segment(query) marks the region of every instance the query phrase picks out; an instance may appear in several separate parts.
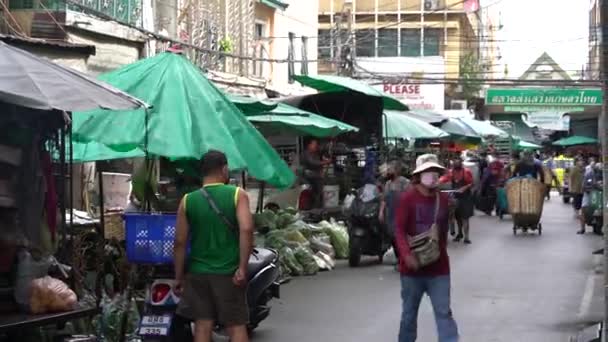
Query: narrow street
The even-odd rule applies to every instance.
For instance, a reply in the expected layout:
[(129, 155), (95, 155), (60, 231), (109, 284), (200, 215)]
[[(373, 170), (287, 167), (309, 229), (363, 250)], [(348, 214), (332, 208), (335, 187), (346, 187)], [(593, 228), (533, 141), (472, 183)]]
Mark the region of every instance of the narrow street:
[[(453, 308), (464, 342), (513, 341), (523, 342), (554, 341), (566, 341), (577, 330), (582, 308), (589, 306), (582, 303), (591, 270), (593, 248), (599, 245), (600, 239), (592, 234), (581, 236), (574, 234), (577, 228), (570, 205), (563, 204), (557, 194), (553, 194), (551, 201), (546, 203), (542, 221), (544, 230), (542, 236), (533, 233), (513, 235), (510, 216), (500, 222), (497, 217), (476, 216), (472, 222), (472, 246), (451, 243), (449, 248), (452, 268), (452, 300)], [(400, 315), (399, 278), (392, 266), (375, 264), (370, 261), (369, 265), (353, 270), (343, 263), (334, 271), (307, 278), (297, 278), (282, 288), (282, 300), (274, 302), (272, 315), (256, 332), (254, 341), (351, 341), (396, 341)], [(424, 298), (419, 315), (419, 342), (436, 341), (435, 324), (429, 299)]]

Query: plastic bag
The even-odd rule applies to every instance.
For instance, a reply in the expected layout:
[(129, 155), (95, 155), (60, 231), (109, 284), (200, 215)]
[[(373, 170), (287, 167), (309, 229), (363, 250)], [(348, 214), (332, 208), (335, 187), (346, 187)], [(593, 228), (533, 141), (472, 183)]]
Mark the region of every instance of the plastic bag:
[(354, 194), (349, 194), (345, 196), (343, 203), (343, 212), (349, 211), (352, 205), (352, 204), (356, 197)]
[(52, 262), (52, 258), (43, 258), (38, 261), (34, 260), (30, 253), (26, 250), (21, 250), (18, 255), (17, 273), (16, 277), (14, 294), (15, 300), (24, 310), (29, 310), (30, 304), (30, 296), (31, 284), (33, 280), (44, 277), (48, 274), (48, 270)]
[(283, 247), (280, 251), (279, 255), (281, 260), (283, 260), (289, 269), (291, 275), (302, 275), (304, 272), (303, 266), (300, 264), (295, 256), (294, 252), (291, 248), (287, 247)]
[(334, 258), (322, 252), (317, 252), (315, 255), (324, 260), (326, 263), (330, 268), (331, 269), (335, 268), (335, 262)]
[(394, 265), (397, 263), (397, 259), (393, 248), (390, 248), (384, 255), (383, 259), (383, 263), (386, 264), (390, 265)]
[(302, 265), (303, 269), (305, 275), (314, 275), (319, 271), (319, 267), (317, 263), (314, 258), (314, 255), (310, 249), (305, 247), (299, 247), (294, 250), (295, 256), (298, 262)]
[(331, 257), (335, 257), (335, 250), (333, 246), (331, 245), (330, 238), (328, 235), (324, 234), (324, 237), (319, 236), (315, 236), (310, 239), (310, 245), (313, 251), (315, 252), (319, 252), (319, 251), (331, 256)]
[(326, 221), (322, 221), (321, 223), (324, 228), (325, 233), (326, 233), (330, 236), (332, 245), (334, 247), (336, 258), (341, 259), (348, 258), (349, 254), (349, 241), (347, 229), (344, 225), (340, 223), (336, 223), (334, 219), (332, 218), (330, 223)]
[(319, 268), (319, 270), (323, 271), (326, 270), (331, 270), (331, 269), (323, 259), (316, 255), (313, 255), (313, 257)]
[(288, 241), (296, 242), (304, 245), (308, 244), (308, 240), (306, 238), (299, 230), (295, 229), (287, 229), (289, 230), (285, 230), (285, 239)]
[(264, 246), (272, 249), (279, 250), (288, 245), (288, 243), (286, 239), (285, 238), (285, 233), (282, 231), (272, 231), (266, 235), (264, 242)]
[(62, 281), (46, 275), (45, 277), (33, 280), (30, 286), (30, 299), (29, 304), (30, 312), (34, 314), (40, 314), (54, 312), (60, 312), (73, 310), (77, 302), (77, 295)]

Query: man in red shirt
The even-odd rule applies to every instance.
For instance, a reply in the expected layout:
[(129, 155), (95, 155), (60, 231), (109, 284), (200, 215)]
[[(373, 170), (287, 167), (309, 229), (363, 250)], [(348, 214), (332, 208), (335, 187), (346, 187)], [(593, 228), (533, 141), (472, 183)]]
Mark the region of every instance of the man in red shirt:
[(465, 244), (470, 244), (469, 225), (469, 220), (474, 214), (474, 202), (471, 188), (473, 185), (473, 176), (471, 171), (463, 166), (462, 159), (458, 157), (453, 160), (453, 168), (445, 175), (440, 178), (440, 183), (445, 184), (449, 184), (451, 189), (456, 191), (455, 196), (457, 203), (455, 211), (455, 217), (458, 228), (458, 233), (454, 240), (457, 242), (463, 239)]
[[(399, 203), (397, 208), (396, 243), (400, 255), (399, 266), (401, 274), (401, 284), (402, 312), (398, 342), (415, 342), (417, 337), (417, 321), (418, 311), (422, 298), (425, 293), (430, 297), (435, 317), (440, 342), (457, 342), (459, 337), (457, 326), (450, 307), (450, 269), (447, 251), (448, 216), (448, 196), (439, 192), (439, 175), (445, 170), (437, 161), (437, 157), (433, 155), (422, 155), (416, 161), (417, 166), (412, 175), (412, 186), (406, 191), (400, 195)], [(409, 244), (409, 238), (429, 231), (435, 222), (438, 227), (438, 232), (440, 255), (438, 260), (424, 267), (419, 267), (418, 261)], [(437, 206), (437, 196), (439, 196), (439, 206)]]

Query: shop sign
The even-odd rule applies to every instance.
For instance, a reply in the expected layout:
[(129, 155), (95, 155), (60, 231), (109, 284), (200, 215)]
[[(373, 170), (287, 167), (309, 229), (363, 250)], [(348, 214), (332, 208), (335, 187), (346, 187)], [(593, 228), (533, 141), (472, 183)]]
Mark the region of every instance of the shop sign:
[(554, 111), (550, 112), (533, 112), (527, 115), (527, 122), (531, 124), (540, 128), (545, 129), (559, 131), (568, 131), (570, 126), (570, 116), (566, 115), (562, 112), (557, 112)]
[(597, 88), (591, 89), (567, 89), (545, 88), (535, 88), (521, 89), (517, 88), (507, 89), (503, 88), (495, 89), (490, 88), (487, 92), (486, 97), (486, 105), (500, 105), (505, 106), (505, 111), (534, 112), (547, 112), (558, 111), (562, 113), (584, 111), (584, 107), (591, 106), (601, 106), (603, 98), (601, 89)]

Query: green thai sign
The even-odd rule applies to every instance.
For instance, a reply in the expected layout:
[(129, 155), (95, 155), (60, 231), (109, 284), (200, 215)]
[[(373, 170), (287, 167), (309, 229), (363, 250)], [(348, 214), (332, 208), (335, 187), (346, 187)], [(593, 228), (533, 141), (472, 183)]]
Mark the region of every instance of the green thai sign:
[(583, 111), (585, 106), (601, 106), (603, 98), (601, 89), (597, 88), (589, 89), (528, 88), (491, 88), (487, 90), (486, 99), (486, 105), (500, 105), (524, 112), (539, 111), (558, 110), (562, 112), (566, 112)]

